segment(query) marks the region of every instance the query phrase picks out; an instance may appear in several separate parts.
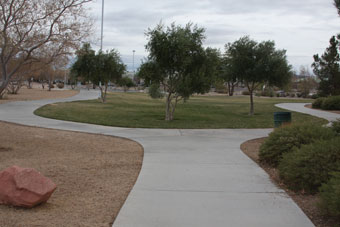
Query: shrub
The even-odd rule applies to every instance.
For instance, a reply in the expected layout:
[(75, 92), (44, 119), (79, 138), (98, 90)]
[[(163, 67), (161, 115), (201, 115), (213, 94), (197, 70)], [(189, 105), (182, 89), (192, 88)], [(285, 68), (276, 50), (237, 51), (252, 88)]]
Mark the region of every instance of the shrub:
[(321, 108), (324, 110), (340, 110), (340, 96), (331, 96), (327, 98), (322, 102)]
[(323, 184), (320, 188), (321, 208), (327, 213), (332, 216), (339, 217), (340, 219), (340, 172), (339, 171), (333, 173), (331, 178), (328, 182), (328, 183)]
[(318, 96), (320, 95), (314, 94), (310, 97), (313, 99), (316, 99), (320, 97)]
[(221, 93), (223, 94), (228, 93), (226, 86), (222, 83), (216, 83), (215, 86), (215, 90), (217, 93)]
[(248, 91), (244, 91), (243, 90), (242, 95), (250, 95), (250, 92)]
[(148, 92), (151, 97), (155, 99), (162, 98), (164, 97), (164, 94), (162, 93), (158, 84), (151, 84), (149, 88)]
[(64, 83), (59, 83), (58, 82), (57, 87), (60, 89), (64, 88)]
[(336, 137), (330, 140), (324, 140), (302, 146), (300, 149), (296, 149), (292, 152), (284, 154), (279, 166), (279, 172), (281, 177), (288, 187), (294, 191), (298, 191), (302, 190), (311, 193), (317, 192), (319, 187), (330, 179), (331, 173), (340, 169), (340, 137)]
[(312, 108), (320, 109), (324, 100), (326, 99), (322, 97), (323, 98), (317, 98), (312, 104)]
[(339, 135), (340, 135), (340, 119), (337, 119), (337, 121), (332, 122), (332, 127), (331, 127), (333, 130), (334, 131)]
[(335, 136), (333, 129), (322, 127), (321, 125), (299, 124), (278, 128), (274, 130), (260, 147), (259, 155), (260, 161), (274, 167), (278, 165), (284, 153), (291, 152), (295, 148), (300, 148), (302, 145), (311, 143), (317, 140), (327, 139)]
[(295, 97), (295, 93), (291, 93), (290, 96), (291, 97)]

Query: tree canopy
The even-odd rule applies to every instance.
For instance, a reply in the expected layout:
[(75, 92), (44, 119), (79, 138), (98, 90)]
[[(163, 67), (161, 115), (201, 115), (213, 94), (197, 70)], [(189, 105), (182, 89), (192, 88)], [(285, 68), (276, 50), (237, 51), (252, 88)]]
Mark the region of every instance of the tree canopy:
[(339, 41), (340, 38), (338, 34), (338, 37), (333, 36), (330, 40), (330, 45), (321, 57), (318, 54), (314, 55), (314, 62), (312, 65), (313, 71), (320, 81), (318, 91), (321, 96), (334, 95), (340, 95), (340, 59), (339, 50), (340, 46)]
[[(35, 61), (39, 61), (43, 59), (48, 63), (61, 56), (70, 55), (72, 51), (78, 47), (82, 39), (88, 37), (91, 33), (91, 22), (87, 17), (84, 4), (92, 0), (56, 0), (52, 1), (36, 0), (7, 0), (5, 1), (0, 1), (0, 63), (0, 98), (11, 79), (23, 66)], [(12, 68), (7, 67), (12, 61), (16, 61), (16, 66)]]
[(292, 74), (291, 71), (291, 67), (288, 63), (285, 50), (276, 50), (274, 41), (264, 41), (259, 43), (251, 39), (247, 35), (234, 42), (226, 45), (226, 49), (225, 58), (227, 59), (227, 63), (228, 74), (237, 78), (248, 88), (250, 95), (250, 115), (254, 115), (253, 91), (262, 84), (266, 84), (269, 86), (276, 86), (280, 87), (283, 86), (289, 82)]
[(81, 77), (88, 81), (98, 85), (101, 92), (101, 98), (102, 102), (106, 102), (106, 95), (108, 86), (110, 82), (118, 82), (126, 71), (126, 67), (123, 63), (118, 52), (113, 49), (109, 51), (104, 52), (100, 51), (96, 54), (95, 52), (88, 43), (85, 43), (79, 51), (77, 51), (77, 59), (72, 66), (71, 71), (74, 76)]
[(209, 91), (213, 75), (216, 69), (215, 60), (217, 51), (210, 48), (205, 49), (202, 45), (204, 38), (204, 29), (190, 23), (183, 27), (173, 24), (165, 29), (164, 25), (160, 24), (153, 29), (149, 29), (146, 34), (148, 41), (146, 49), (149, 53), (147, 61), (142, 64), (139, 70), (139, 76), (144, 79), (147, 85), (156, 84), (161, 85), (164, 89), (166, 93), (166, 113), (165, 120), (171, 121), (178, 101), (188, 99), (193, 93), (204, 93)]

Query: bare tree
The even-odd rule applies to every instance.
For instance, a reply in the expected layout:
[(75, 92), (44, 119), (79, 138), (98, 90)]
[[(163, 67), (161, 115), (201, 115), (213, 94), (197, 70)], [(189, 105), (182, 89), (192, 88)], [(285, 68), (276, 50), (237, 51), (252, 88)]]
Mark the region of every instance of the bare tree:
[[(42, 53), (47, 49), (51, 50), (50, 60), (59, 56), (71, 54), (71, 51), (79, 46), (80, 42), (90, 34), (91, 27), (91, 21), (86, 17), (84, 4), (93, 0), (0, 0), (0, 68), (1, 72), (0, 89), (0, 98), (11, 79), (19, 69), (25, 65), (37, 60)], [(14, 68), (10, 69), (8, 67), (9, 62), (15, 58), (20, 59)]]

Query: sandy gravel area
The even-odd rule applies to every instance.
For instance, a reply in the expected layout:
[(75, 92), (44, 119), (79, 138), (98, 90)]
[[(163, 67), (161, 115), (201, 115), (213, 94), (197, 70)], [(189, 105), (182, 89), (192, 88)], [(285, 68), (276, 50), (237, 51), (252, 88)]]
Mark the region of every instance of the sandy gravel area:
[(0, 104), (9, 102), (14, 101), (24, 101), (33, 100), (46, 99), (50, 99), (65, 98), (73, 96), (79, 93), (79, 91), (77, 90), (67, 90), (53, 89), (49, 92), (45, 87), (44, 91), (41, 87), (42, 86), (35, 85), (34, 86), (31, 90), (25, 87), (23, 87), (19, 90), (18, 94), (14, 95), (6, 94), (4, 98), (5, 99), (0, 99)]
[(299, 193), (295, 193), (287, 188), (283, 182), (280, 179), (278, 170), (260, 163), (259, 160), (259, 149), (262, 143), (264, 142), (265, 138), (260, 138), (258, 139), (251, 140), (244, 142), (246, 143), (241, 144), (241, 150), (250, 158), (254, 161), (267, 172), (273, 182), (279, 187), (286, 191), (289, 195), (310, 219), (316, 227), (331, 227), (338, 226), (337, 220), (331, 218), (323, 215), (323, 213), (319, 210), (317, 205), (319, 201), (319, 195), (308, 195)]
[[(143, 156), (143, 148), (137, 143), (130, 140), (107, 136), (23, 126), (4, 122), (0, 122), (0, 158), (0, 171), (12, 165), (34, 168), (57, 183), (57, 189), (46, 204), (42, 204), (32, 209), (25, 209), (0, 205), (0, 227), (8, 227), (77, 226), (111, 226), (120, 209), (136, 181), (141, 168)], [(15, 100), (30, 100), (40, 98), (55, 98), (66, 97), (76, 94), (75, 91), (40, 91), (36, 89), (22, 89), (22, 99), (15, 96)]]

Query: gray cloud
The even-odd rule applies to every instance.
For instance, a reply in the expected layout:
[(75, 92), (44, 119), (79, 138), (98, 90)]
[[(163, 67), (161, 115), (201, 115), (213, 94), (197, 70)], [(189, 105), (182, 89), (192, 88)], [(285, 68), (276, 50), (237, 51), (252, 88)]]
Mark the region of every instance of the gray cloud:
[[(206, 36), (205, 45), (223, 49), (224, 44), (234, 41), (242, 36), (247, 35), (256, 40), (274, 40), (278, 48), (287, 50), (288, 58), (291, 64), (298, 68), (302, 65), (309, 65), (313, 62), (312, 55), (318, 53), (322, 53), (328, 45), (328, 41), (331, 36), (340, 32), (340, 19), (333, 5), (333, 0), (310, 0), (306, 1), (288, 0), (283, 1), (263, 0), (205, 0), (199, 1), (187, 0), (183, 1), (175, 0), (149, 0), (143, 1), (127, 0), (119, 2), (105, 0), (104, 49), (114, 48), (119, 50), (127, 61), (132, 58), (132, 50), (136, 50), (136, 62), (147, 55), (144, 47), (147, 41), (144, 32), (149, 28), (153, 28), (162, 20), (166, 25), (174, 21), (179, 24), (185, 24), (190, 21), (206, 28)], [(101, 0), (91, 4), (93, 14), (96, 19), (96, 24), (98, 39), (100, 32)]]

